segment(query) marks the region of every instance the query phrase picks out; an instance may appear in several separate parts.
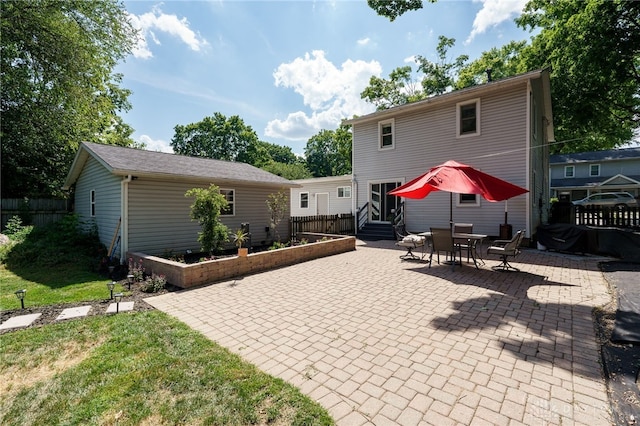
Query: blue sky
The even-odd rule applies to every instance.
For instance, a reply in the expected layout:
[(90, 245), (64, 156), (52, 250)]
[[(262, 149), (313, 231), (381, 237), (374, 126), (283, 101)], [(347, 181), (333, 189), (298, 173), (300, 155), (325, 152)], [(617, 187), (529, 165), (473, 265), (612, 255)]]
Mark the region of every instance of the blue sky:
[(435, 49), (440, 35), (456, 39), (456, 46), (449, 51), (450, 59), (466, 53), (472, 60), (488, 49), (501, 46), (512, 40), (530, 40), (531, 34), (517, 27), (513, 20), (522, 10), (526, 0), (441, 0), (436, 4), (426, 3), (422, 10), (409, 12), (392, 22), (376, 14), (364, 1), (124, 1), (132, 22), (141, 32), (134, 53), (115, 69), (124, 75), (122, 86), (133, 91), (130, 100), (133, 108), (123, 117), (135, 130), (132, 138), (147, 144), (148, 149), (171, 152), (170, 142), (176, 126), (197, 122), (218, 112), (228, 117), (237, 115), (256, 132), (261, 140), (291, 147), (295, 153), (302, 154), (308, 139), (323, 129), (335, 130), (342, 119), (372, 112), (374, 107), (359, 98), (372, 75), (386, 78), (393, 69), (411, 63), (412, 56), (419, 55), (436, 61)]

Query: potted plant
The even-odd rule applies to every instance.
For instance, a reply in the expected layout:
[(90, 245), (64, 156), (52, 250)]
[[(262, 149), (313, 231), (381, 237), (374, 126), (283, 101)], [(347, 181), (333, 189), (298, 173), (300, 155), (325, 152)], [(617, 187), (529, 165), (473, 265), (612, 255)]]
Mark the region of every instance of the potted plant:
[(242, 229), (237, 229), (232, 235), (234, 242), (238, 249), (238, 255), (245, 258), (248, 254), (248, 248), (242, 247), (243, 243), (247, 241), (249, 236), (247, 232), (246, 234)]

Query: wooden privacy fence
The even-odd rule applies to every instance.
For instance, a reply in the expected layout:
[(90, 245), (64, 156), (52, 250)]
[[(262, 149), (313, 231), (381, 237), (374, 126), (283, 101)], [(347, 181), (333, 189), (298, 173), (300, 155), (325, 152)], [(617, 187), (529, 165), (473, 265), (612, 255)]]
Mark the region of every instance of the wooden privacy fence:
[(612, 227), (640, 229), (640, 207), (623, 207), (583, 206), (572, 206), (575, 210), (574, 216), (576, 225), (584, 225), (598, 227)]
[(24, 225), (30, 224), (40, 226), (59, 221), (70, 211), (71, 201), (63, 199), (21, 199), (2, 199), (0, 202), (0, 217), (1, 225), (0, 229), (4, 230), (9, 219), (15, 216), (20, 216), (23, 220)]
[(349, 235), (354, 235), (355, 231), (354, 214), (324, 215), (291, 217), (289, 222), (290, 224), (290, 234), (292, 239), (297, 239), (297, 234), (301, 232), (308, 232), (334, 234)]

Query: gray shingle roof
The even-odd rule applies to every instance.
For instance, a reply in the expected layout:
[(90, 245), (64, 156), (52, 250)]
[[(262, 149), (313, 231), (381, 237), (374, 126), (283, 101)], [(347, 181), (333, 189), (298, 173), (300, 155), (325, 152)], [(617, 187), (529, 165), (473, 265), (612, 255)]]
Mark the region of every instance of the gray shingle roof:
[(550, 164), (574, 163), (579, 162), (590, 162), (608, 160), (618, 160), (636, 158), (640, 158), (640, 147), (634, 147), (630, 148), (596, 151), (584, 152), (568, 154), (556, 154), (550, 156)]
[(80, 148), (64, 187), (70, 186), (76, 179), (85, 161), (80, 158), (83, 149), (92, 155), (112, 173), (118, 175), (130, 175), (154, 177), (158, 178), (206, 180), (218, 182), (241, 183), (263, 186), (298, 187), (298, 184), (248, 164), (187, 156), (93, 143), (83, 142)]

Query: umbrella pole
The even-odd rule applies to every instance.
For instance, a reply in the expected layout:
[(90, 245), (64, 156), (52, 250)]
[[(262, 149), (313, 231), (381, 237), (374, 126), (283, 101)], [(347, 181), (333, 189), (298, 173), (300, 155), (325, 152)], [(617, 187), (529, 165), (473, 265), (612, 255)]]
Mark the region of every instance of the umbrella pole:
[(453, 196), (451, 191), (450, 193), (450, 229), (453, 230), (453, 221), (452, 214), (453, 200)]

